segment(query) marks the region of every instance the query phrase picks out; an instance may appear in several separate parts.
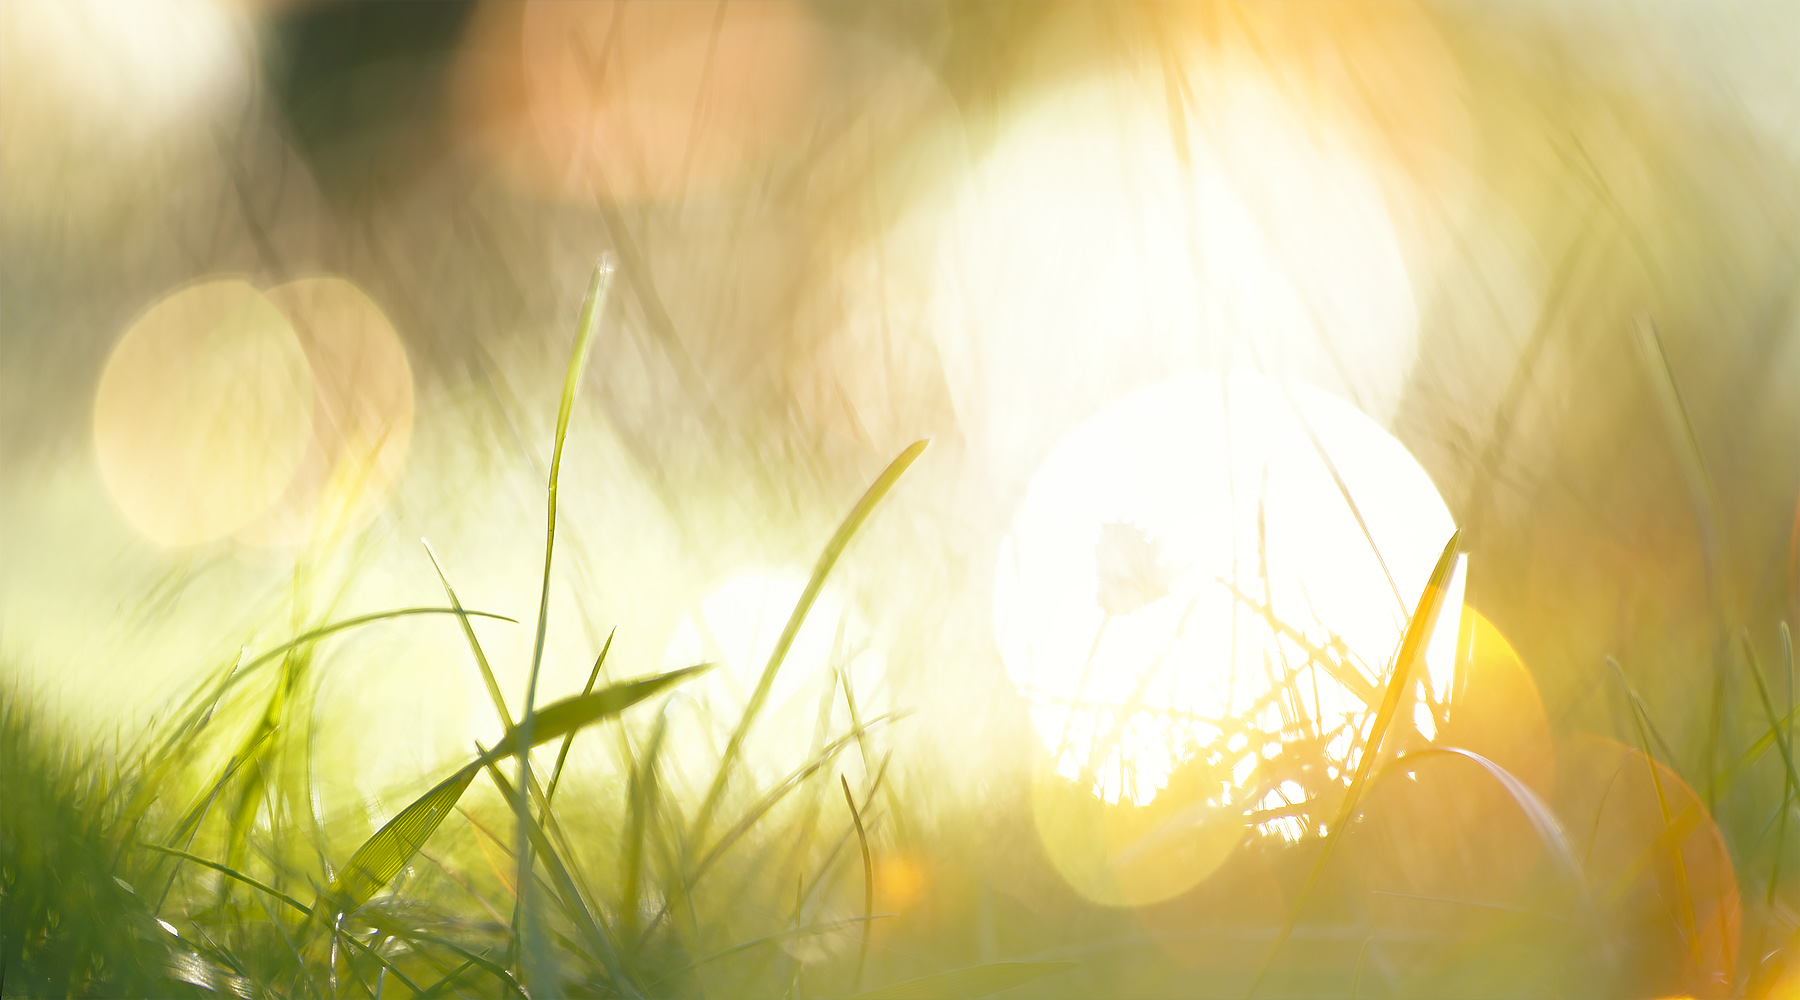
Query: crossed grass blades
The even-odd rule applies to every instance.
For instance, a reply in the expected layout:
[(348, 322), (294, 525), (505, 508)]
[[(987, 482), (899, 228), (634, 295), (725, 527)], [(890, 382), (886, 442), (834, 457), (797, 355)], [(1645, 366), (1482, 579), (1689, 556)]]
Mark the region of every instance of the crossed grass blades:
[[(535, 696), (545, 641), (561, 458), (579, 382), (610, 286), (614, 266), (603, 258), (588, 287), (559, 409), (548, 488), (544, 583), (523, 710), (515, 721), (470, 621), (511, 618), (464, 608), (430, 548), (449, 606), (406, 608), (315, 625), (256, 657), (225, 663), (171, 713), (174, 721), (111, 756), (58, 756), (9, 692), (0, 715), (7, 796), (0, 989), (7, 995), (290, 996), (606, 995), (627, 997), (692, 992), (694, 971), (723, 957), (846, 927), (808, 925), (675, 963), (668, 942), (676, 918), (688, 918), (695, 885), (794, 789), (896, 715), (864, 719), (749, 806), (725, 832), (709, 840), (743, 749), (792, 642), (837, 561), (859, 529), (927, 445), (915, 442), (876, 479), (829, 540), (727, 744), (707, 794), (687, 828), (674, 830), (673, 876), (653, 888), (641, 876), (650, 834), (683, 824), (657, 784), (666, 715), (632, 764), (623, 849), (627, 873), (615, 907), (594, 890), (553, 801), (575, 735), (679, 686), (708, 668), (706, 664), (596, 687), (607, 665), (608, 637), (580, 694), (540, 707)], [(330, 863), (323, 818), (307, 803), (314, 753), (306, 712), (318, 643), (337, 632), (420, 614), (456, 618), (505, 734), (394, 815), (339, 868)], [(394, 889), (453, 812), (464, 815), (512, 866), (496, 872), (514, 896), (511, 918), (475, 929)], [(1064, 969), (1071, 963), (1037, 962), (978, 966), (882, 987), (860, 997), (986, 996)], [(885, 766), (865, 782), (860, 807), (847, 778), (839, 777), (861, 849), (865, 892), (860, 924), (863, 945), (851, 990), (859, 988), (874, 898), (867, 824)], [(460, 804), (484, 773), (510, 808), (520, 832), (511, 850)], [(301, 875), (284, 855), (280, 835), (257, 836), (256, 819), (263, 810), (315, 846), (317, 870)], [(164, 919), (186, 866), (219, 876), (212, 902)], [(192, 850), (210, 819), (223, 819), (224, 862)], [(233, 748), (211, 777), (195, 783), (192, 763), (217, 744)], [(533, 771), (530, 749), (561, 742), (547, 783)], [(463, 876), (430, 858), (496, 918), (502, 917)], [(247, 695), (249, 680), (275, 670), (266, 698)], [(310, 903), (280, 886), (310, 884)], [(236, 740), (226, 722), (246, 718), (250, 724)], [(165, 809), (186, 791), (191, 801), (170, 816)], [(642, 911), (654, 894), (662, 908), (646, 921)], [(518, 767), (513, 781), (499, 767), (510, 761)]]
[[(291, 641), (224, 663), (135, 744), (92, 753), (70, 752), (7, 692), (0, 708), (0, 992), (7, 996), (183, 996), (212, 997), (667, 996), (705, 993), (704, 972), (733, 962), (740, 991), (873, 998), (983, 997), (1081, 969), (1063, 958), (1100, 952), (1052, 946), (1030, 961), (983, 964), (862, 990), (878, 903), (873, 843), (891, 819), (877, 803), (888, 769), (869, 737), (898, 716), (861, 717), (846, 686), (852, 725), (787, 776), (746, 796), (742, 752), (793, 641), (839, 557), (926, 445), (912, 444), (875, 481), (828, 540), (696, 807), (688, 813), (667, 790), (662, 764), (669, 716), (658, 713), (641, 740), (612, 726), (628, 771), (622, 803), (556, 800), (574, 738), (678, 689), (706, 665), (627, 680), (610, 679), (607, 638), (580, 694), (539, 706), (535, 684), (543, 653), (560, 461), (582, 372), (613, 274), (603, 261), (589, 286), (561, 398), (548, 489), (545, 570), (528, 687), (515, 717), (471, 622), (507, 618), (464, 607), (430, 547), (447, 602), (340, 619), (299, 609)], [(455, 619), (504, 733), (392, 816), (339, 866), (316, 803), (315, 696), (321, 641), (366, 625), (421, 615)], [(1469, 760), (1514, 801), (1544, 845), (1555, 875), (1574, 888), (1571, 925), (1600, 944), (1618, 886), (1594, 883), (1561, 819), (1521, 780), (1468, 748), (1411, 745), (1394, 731), (1404, 727), (1425, 641), (1442, 609), (1459, 540), (1452, 537), (1412, 615), (1384, 682), (1365, 691), (1371, 713), (1341, 797), (1317, 803), (1327, 824), (1316, 842), (1287, 846), (1302, 874), (1251, 992), (1277, 992), (1275, 970), (1302, 920), (1322, 909), (1314, 897), (1370, 789), (1430, 756)], [(779, 811), (819, 774), (838, 787), (794, 821), (810, 832), (828, 824), (821, 810), (842, 793), (836, 846), (801, 881), (787, 926), (728, 936), (754, 922), (719, 919), (744, 907), (775, 917), (763, 897), (744, 903), (743, 874), (722, 863), (736, 854), (744, 868), (779, 867)], [(1781, 761), (1781, 799), (1767, 821), (1781, 845), (1800, 786), (1791, 735), (1795, 717), (1791, 637), (1781, 628), (1787, 707), (1780, 711), (1747, 636), (1739, 638), (1764, 728), (1732, 759), (1718, 734), (1696, 786), (1719, 800), (1774, 749)], [(1678, 762), (1622, 670), (1615, 668), (1637, 745), (1624, 765), (1643, 768), (1661, 803), (1665, 847), (1698, 821), (1699, 802), (1665, 794), (1663, 773)], [(806, 903), (831, 890), (833, 867), (861, 862), (854, 917), (805, 920)], [(1731, 989), (1761, 997), (1785, 974), (1779, 941), (1758, 939)], [(1711, 519), (1708, 485), (1666, 363), (1659, 368), (1672, 435), (1686, 441), (1697, 506)], [(1670, 917), (1694, 942), (1697, 913), (1678, 850), (1664, 850), (1672, 875)], [(854, 958), (813, 970), (782, 948), (827, 935), (852, 942)], [(617, 821), (617, 869), (582, 856), (596, 811)], [(439, 832), (455, 813), (481, 855), (457, 856)], [(483, 776), (515, 826), (510, 836), (477, 801)], [(1764, 906), (1774, 912), (1784, 857), (1778, 847), (1765, 877)], [(832, 766), (853, 749), (863, 758), (860, 783)], [(558, 745), (546, 779), (529, 751)], [(1360, 960), (1350, 988), (1380, 986)], [(1643, 335), (1646, 360), (1662, 358), (1652, 329)]]

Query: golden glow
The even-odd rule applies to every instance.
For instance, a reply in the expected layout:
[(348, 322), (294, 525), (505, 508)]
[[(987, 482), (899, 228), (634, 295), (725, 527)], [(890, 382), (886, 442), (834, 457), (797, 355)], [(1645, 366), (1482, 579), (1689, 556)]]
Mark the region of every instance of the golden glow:
[[(1259, 755), (1289, 740), (1313, 740), (1342, 766), (1350, 749), (1352, 727), (1369, 709), (1410, 611), (1454, 525), (1426, 474), (1396, 440), (1343, 401), (1302, 385), (1238, 375), (1178, 378), (1129, 396), (1082, 424), (1053, 450), (1033, 479), (1002, 549), (995, 583), (995, 626), (1008, 673), (1031, 704), (1033, 721), (1060, 774), (1090, 785), (1104, 800), (1148, 803), (1187, 757), (1219, 751), (1237, 759), (1218, 804), (1238, 804)], [(1427, 653), (1432, 698), (1446, 701), (1453, 672), (1455, 615), (1445, 615)], [(1339, 650), (1335, 670), (1319, 668), (1306, 646)], [(1263, 617), (1265, 608), (1282, 624), (1279, 632)]]
[[(818, 598), (789, 649), (771, 687), (760, 721), (746, 749), (746, 757), (762, 777), (777, 777), (804, 763), (817, 747), (849, 729), (849, 713), (844, 691), (846, 678), (863, 720), (886, 710), (885, 656), (871, 645), (869, 627), (841, 596), (828, 587)], [(703, 726), (730, 729), (745, 708), (806, 585), (807, 575), (798, 570), (751, 571), (733, 577), (709, 592), (677, 627), (666, 648), (664, 663), (671, 668), (709, 661), (717, 665), (698, 686), (695, 701)]]
[(1006, 480), (1021, 474), (1068, 427), (1120, 395), (1178, 373), (1247, 367), (1332, 390), (1381, 419), (1390, 414), (1415, 354), (1416, 318), (1412, 288), (1391, 219), (1371, 170), (1346, 133), (1308, 115), (1255, 75), (1208, 75), (1210, 85), (1193, 106), (1172, 113), (1162, 83), (1102, 76), (1047, 93), (1011, 116), (988, 154), (956, 191), (946, 212), (929, 312), (958, 416), (986, 465)]
[(163, 546), (196, 544), (227, 536), (266, 512), (280, 497), (300, 467), (312, 436), (313, 377), (305, 352), (283, 312), (249, 284), (236, 278), (190, 285), (164, 298), (141, 316), (115, 345), (98, 386), (94, 412), (94, 439), (100, 470), (116, 505), (142, 533)]
[(1736, 967), (1743, 914), (1732, 860), (1720, 831), (1697, 793), (1670, 769), (1647, 759), (1641, 751), (1598, 736), (1581, 734), (1558, 747), (1557, 808), (1583, 866), (1594, 901), (1637, 959), (1621, 992), (1639, 995), (1730, 996)]

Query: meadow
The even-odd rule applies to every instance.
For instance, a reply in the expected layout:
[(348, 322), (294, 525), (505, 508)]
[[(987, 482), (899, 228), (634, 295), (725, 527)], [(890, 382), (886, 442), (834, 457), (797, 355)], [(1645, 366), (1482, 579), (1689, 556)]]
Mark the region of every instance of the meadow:
[(165, 2), (131, 9), (14, 3), (0, 22), (0, 385), (0, 995), (7, 997), (1779, 997), (1800, 995), (1800, 786), (1793, 630), (1800, 620), (1800, 93), (1789, 64), (1800, 21), (1778, 6), (1537, 8), (1525, 5), (435, 4), (411, 8)]

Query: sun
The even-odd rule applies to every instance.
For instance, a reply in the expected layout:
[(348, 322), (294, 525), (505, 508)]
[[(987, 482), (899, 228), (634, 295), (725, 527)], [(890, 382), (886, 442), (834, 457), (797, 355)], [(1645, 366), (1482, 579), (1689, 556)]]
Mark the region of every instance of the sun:
[[(1212, 786), (1198, 793), (1210, 806), (1260, 819), (1291, 838), (1305, 833), (1302, 804), (1352, 768), (1408, 616), (1455, 524), (1427, 474), (1401, 443), (1349, 403), (1309, 386), (1244, 373), (1183, 376), (1136, 392), (1100, 411), (1057, 444), (1031, 480), (1001, 551), (995, 580), (994, 623), (1007, 672), (1029, 704), (1031, 719), (1056, 772), (1110, 803), (1150, 804), (1178, 772), (1207, 771)], [(1427, 651), (1427, 672), (1406, 719), (1428, 739), (1444, 717), (1453, 673), (1456, 615), (1444, 615)], [(1446, 606), (1461, 608), (1461, 571)]]

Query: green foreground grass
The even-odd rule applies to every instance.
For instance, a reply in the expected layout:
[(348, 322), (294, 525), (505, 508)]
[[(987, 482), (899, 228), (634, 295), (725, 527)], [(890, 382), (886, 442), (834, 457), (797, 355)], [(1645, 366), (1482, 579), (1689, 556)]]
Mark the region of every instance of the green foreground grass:
[[(444, 604), (313, 624), (282, 645), (224, 664), (133, 745), (87, 750), (57, 736), (11, 691), (1, 709), (0, 990), (6, 996), (474, 997), (703, 996), (978, 997), (996, 995), (1635, 995), (1673, 988), (1711, 995), (1768, 996), (1786, 971), (1783, 851), (1800, 782), (1792, 749), (1793, 697), (1780, 707), (1747, 636), (1741, 644), (1746, 710), (1762, 721), (1744, 746), (1724, 746), (1716, 773), (1682, 771), (1621, 671), (1632, 727), (1591, 813), (1572, 808), (1477, 748), (1404, 740), (1401, 722), (1459, 550), (1451, 538), (1359, 729), (1355, 763), (1306, 804), (1305, 835), (1290, 840), (1245, 821), (1242, 843), (1216, 876), (1174, 899), (1135, 909), (1087, 903), (1064, 884), (1036, 849), (1029, 791), (1000, 789), (984, 803), (936, 808), (884, 739), (902, 713), (861, 715), (846, 674), (831, 691), (847, 704), (851, 727), (824, 735), (802, 766), (765, 780), (743, 758), (791, 644), (842, 554), (926, 445), (914, 443), (875, 480), (824, 546), (805, 590), (698, 794), (683, 796), (670, 779), (668, 699), (708, 666), (645, 675), (611, 661), (602, 645), (581, 694), (540, 705), (537, 692), (555, 547), (557, 481), (574, 399), (612, 274), (603, 263), (590, 285), (561, 400), (547, 491), (544, 585), (527, 690), (509, 704), (470, 621), (488, 613), (464, 607), (446, 576)], [(319, 814), (309, 724), (327, 637), (395, 617), (437, 616), (461, 630), (505, 736), (446, 773), (424, 776), (409, 802), (380, 824)], [(1379, 886), (1380, 842), (1465, 848), (1464, 867), (1492, 866), (1488, 842), (1428, 818), (1454, 802), (1407, 802), (1444, 769), (1493, 795), (1533, 848), (1510, 897), (1475, 899), (1436, 893), (1419, 860)], [(1695, 838), (1705, 816), (1680, 788), (1702, 788), (1713, 801), (1752, 779), (1780, 786), (1762, 831), (1726, 830), (1728, 895)], [(1597, 856), (1603, 819), (1637, 787), (1657, 811), (1638, 857)], [(564, 774), (573, 740), (610, 741), (623, 767), (615, 779)], [(1646, 948), (1673, 941), (1674, 951), (1646, 965)], [(1793, 677), (1791, 641), (1782, 627), (1783, 668)], [(898, 870), (929, 890), (896, 888)]]

